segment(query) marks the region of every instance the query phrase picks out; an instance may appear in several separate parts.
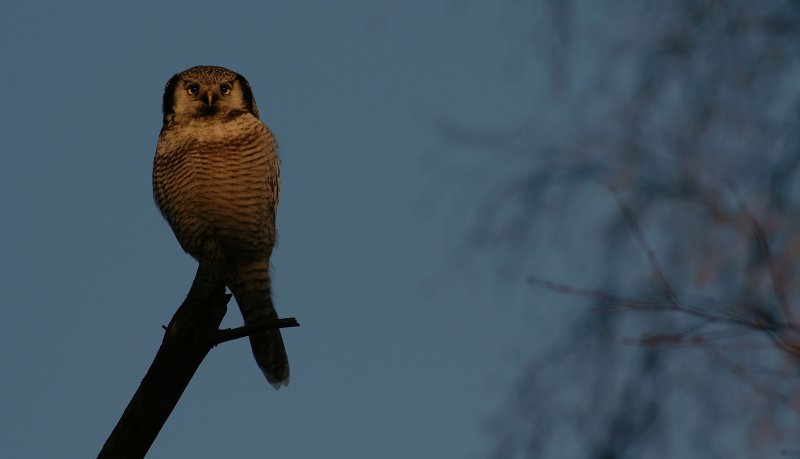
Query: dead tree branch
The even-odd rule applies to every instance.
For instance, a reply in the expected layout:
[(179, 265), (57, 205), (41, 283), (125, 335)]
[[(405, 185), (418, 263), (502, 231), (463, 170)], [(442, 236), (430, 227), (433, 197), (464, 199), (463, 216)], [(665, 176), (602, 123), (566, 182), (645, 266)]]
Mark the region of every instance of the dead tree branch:
[(174, 315), (166, 329), (162, 343), (142, 382), (98, 455), (98, 459), (113, 458), (143, 458), (146, 454), (198, 368), (212, 347), (224, 342), (247, 336), (255, 332), (271, 329), (300, 326), (294, 318), (272, 320), (255, 326), (246, 326), (234, 329), (219, 330), (219, 326), (225, 314), (230, 295), (226, 293), (223, 275), (224, 260), (218, 251), (210, 250), (211, 254), (200, 264), (189, 293)]

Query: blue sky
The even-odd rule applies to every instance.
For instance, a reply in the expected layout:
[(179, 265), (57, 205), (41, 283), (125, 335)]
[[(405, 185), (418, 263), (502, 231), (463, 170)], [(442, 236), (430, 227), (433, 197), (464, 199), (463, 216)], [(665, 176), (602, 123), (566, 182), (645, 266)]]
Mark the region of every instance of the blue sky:
[[(115, 424), (160, 344), (162, 329), (189, 289), (196, 263), (183, 253), (151, 200), (151, 164), (160, 125), (160, 100), (165, 82), (177, 71), (199, 64), (228, 66), (249, 78), (263, 118), (278, 137), (282, 160), (282, 194), (278, 223), (280, 242), (273, 258), (276, 303), (281, 316), (296, 316), (303, 326), (284, 333), (292, 368), (291, 386), (277, 393), (265, 383), (244, 340), (218, 347), (207, 357), (147, 457), (431, 458), (479, 456), (490, 444), (482, 425), (502, 397), (512, 374), (503, 356), (522, 330), (520, 309), (497, 306), (498, 298), (484, 272), (451, 272), (450, 249), (464, 234), (446, 216), (468, 211), (470, 203), (453, 196), (437, 158), (457, 154), (439, 141), (433, 121), (441, 117), (490, 125), (502, 124), (525, 110), (514, 82), (501, 75), (507, 46), (493, 6), (456, 7), (460, 2), (286, 1), (261, 2), (123, 2), (11, 2), (0, 17), (2, 76), (0, 203), (5, 218), (0, 228), (0, 278), (4, 331), (0, 335), (0, 454), (4, 457), (93, 457)], [(242, 321), (234, 307), (224, 322), (233, 327)]]

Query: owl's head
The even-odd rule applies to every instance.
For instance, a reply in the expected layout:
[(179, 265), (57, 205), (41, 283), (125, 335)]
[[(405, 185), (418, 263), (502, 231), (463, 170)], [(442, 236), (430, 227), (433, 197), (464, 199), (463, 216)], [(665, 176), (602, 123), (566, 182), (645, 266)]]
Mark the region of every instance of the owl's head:
[(163, 112), (165, 125), (173, 116), (204, 117), (216, 115), (226, 115), (236, 111), (247, 112), (258, 118), (258, 112), (249, 83), (243, 76), (224, 67), (208, 66), (196, 66), (174, 75), (168, 82), (165, 88), (163, 99)]

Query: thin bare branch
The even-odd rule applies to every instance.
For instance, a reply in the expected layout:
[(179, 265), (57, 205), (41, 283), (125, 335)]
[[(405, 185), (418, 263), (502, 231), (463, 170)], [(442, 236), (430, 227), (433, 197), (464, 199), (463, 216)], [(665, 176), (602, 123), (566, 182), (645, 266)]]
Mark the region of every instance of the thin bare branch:
[(741, 380), (747, 384), (757, 392), (768, 399), (778, 402), (788, 407), (794, 411), (800, 414), (800, 404), (785, 395), (780, 393), (755, 379), (752, 374), (740, 365), (724, 357), (713, 345), (706, 343), (706, 347), (712, 355), (718, 361)]
[(615, 200), (628, 225), (641, 247), (645, 252), (648, 258), (652, 271), (658, 282), (662, 292), (667, 300), (676, 308), (680, 307), (678, 299), (670, 283), (667, 279), (662, 269), (653, 249), (648, 243), (640, 226), (632, 211), (620, 198), (613, 187), (608, 188)]
[(759, 248), (760, 253), (763, 258), (768, 270), (774, 293), (779, 303), (782, 312), (787, 323), (792, 326), (797, 325), (793, 316), (792, 309), (787, 299), (787, 295), (782, 278), (777, 272), (768, 241), (762, 227), (749, 210), (745, 203), (740, 200), (739, 204), (742, 212), (747, 218), (753, 236)]
[(593, 289), (585, 289), (547, 280), (531, 275), (526, 278), (527, 283), (538, 286), (561, 293), (587, 297), (597, 300), (607, 301), (613, 303), (640, 303), (640, 300), (632, 299), (619, 296)]

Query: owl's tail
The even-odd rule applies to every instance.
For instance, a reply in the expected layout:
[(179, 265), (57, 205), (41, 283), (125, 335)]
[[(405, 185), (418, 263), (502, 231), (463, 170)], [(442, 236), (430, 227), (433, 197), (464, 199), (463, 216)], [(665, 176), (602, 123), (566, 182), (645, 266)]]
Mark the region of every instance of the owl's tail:
[[(228, 284), (238, 304), (246, 325), (254, 325), (265, 319), (277, 319), (277, 314), (272, 302), (271, 293), (271, 285), (268, 260), (262, 261), (241, 262), (231, 268)], [(279, 330), (270, 330), (249, 336), (253, 354), (258, 365), (269, 383), (277, 390), (283, 385), (288, 385), (289, 379), (289, 366), (284, 344)]]

